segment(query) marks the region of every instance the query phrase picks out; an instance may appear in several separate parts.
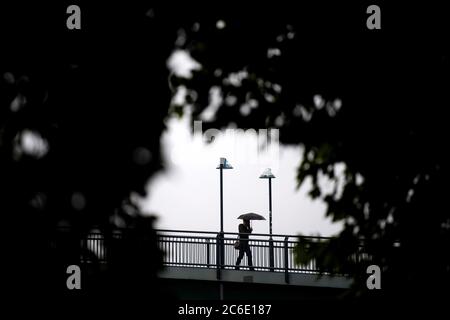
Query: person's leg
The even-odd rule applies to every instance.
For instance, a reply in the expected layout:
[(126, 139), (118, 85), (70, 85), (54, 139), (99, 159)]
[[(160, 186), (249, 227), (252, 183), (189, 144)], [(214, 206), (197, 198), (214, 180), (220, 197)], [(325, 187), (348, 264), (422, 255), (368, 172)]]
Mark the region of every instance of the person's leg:
[(253, 266), (252, 257), (252, 253), (249, 245), (248, 247), (247, 245), (246, 249), (246, 253), (248, 261), (248, 266), (249, 266), (251, 271), (255, 270), (254, 269)]
[(236, 266), (235, 269), (238, 270), (239, 268), (239, 266), (244, 255), (244, 248), (241, 247), (239, 250), (239, 254), (236, 262)]

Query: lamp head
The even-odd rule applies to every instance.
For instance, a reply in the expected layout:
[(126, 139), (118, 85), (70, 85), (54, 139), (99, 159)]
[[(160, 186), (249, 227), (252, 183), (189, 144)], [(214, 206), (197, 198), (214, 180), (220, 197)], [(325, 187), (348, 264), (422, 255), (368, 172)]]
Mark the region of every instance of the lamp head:
[(222, 168), (223, 169), (233, 169), (233, 168), (226, 159), (227, 158), (220, 158), (220, 162), (218, 167), (216, 168), (218, 169)]
[(264, 179), (268, 179), (275, 178), (275, 177), (271, 171), (270, 167), (269, 169), (268, 167), (261, 175), (259, 178)]

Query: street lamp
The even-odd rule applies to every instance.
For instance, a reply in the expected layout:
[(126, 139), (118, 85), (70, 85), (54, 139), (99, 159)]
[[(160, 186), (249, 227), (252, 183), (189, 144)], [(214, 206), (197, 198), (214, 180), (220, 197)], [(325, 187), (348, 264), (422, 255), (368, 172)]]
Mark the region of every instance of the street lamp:
[(223, 218), (223, 170), (226, 169), (233, 169), (233, 167), (227, 162), (226, 158), (220, 158), (220, 162), (217, 168), (215, 168), (220, 170), (220, 231), (219, 238), (220, 260), (219, 262), (221, 266), (221, 268), (223, 268), (224, 258), (225, 257), (224, 252), (224, 239)]
[(275, 177), (271, 171), (271, 169), (269, 168), (265, 170), (259, 178), (262, 179), (268, 179), (269, 183), (269, 231), (271, 238), (272, 236), (272, 187), (271, 180)]
[(220, 221), (221, 233), (223, 233), (224, 232), (223, 227), (223, 170), (226, 169), (233, 169), (233, 168), (228, 162), (226, 159), (227, 158), (220, 158), (220, 162), (217, 168), (215, 168), (220, 170)]
[(269, 242), (269, 252), (270, 264), (271, 270), (273, 270), (274, 264), (274, 251), (273, 247), (272, 230), (272, 185), (271, 180), (275, 178), (270, 168), (267, 168), (261, 175), (259, 178), (262, 179), (268, 179), (269, 183), (269, 231), (270, 235)]

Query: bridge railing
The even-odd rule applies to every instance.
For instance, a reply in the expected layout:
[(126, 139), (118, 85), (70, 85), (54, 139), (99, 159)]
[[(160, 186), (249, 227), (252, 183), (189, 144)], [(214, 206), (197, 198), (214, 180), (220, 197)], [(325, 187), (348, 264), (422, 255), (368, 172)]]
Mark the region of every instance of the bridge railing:
[[(168, 266), (232, 269), (236, 269), (236, 261), (240, 251), (234, 248), (235, 241), (238, 240), (238, 233), (219, 233), (196, 231), (157, 230), (157, 236), (159, 248), (165, 253), (164, 258), (164, 264)], [(254, 270), (261, 271), (311, 273), (318, 273), (319, 271), (314, 260), (305, 265), (299, 265), (295, 263), (295, 248), (299, 240), (299, 236), (279, 235), (255, 234), (251, 234), (248, 242), (251, 250)], [(239, 268), (244, 271), (249, 269), (247, 257), (245, 254)], [(301, 237), (316, 242), (322, 242), (330, 239), (323, 237)]]
[[(219, 270), (236, 268), (236, 261), (240, 251), (234, 248), (234, 244), (239, 237), (239, 233), (222, 233), (202, 231), (156, 230), (156, 237), (158, 246), (163, 253), (163, 262), (165, 266), (208, 268), (214, 268)], [(289, 235), (279, 235), (255, 234), (251, 233), (248, 242), (252, 253), (253, 269), (259, 271), (284, 272), (288, 279), (288, 273), (303, 273), (316, 274), (320, 272), (315, 260), (311, 260), (308, 264), (300, 265), (296, 263), (295, 254), (295, 247), (302, 239), (317, 243), (325, 242), (331, 239), (326, 237), (312, 237)], [(107, 242), (103, 233), (99, 231), (93, 231), (81, 240), (82, 253), (80, 262), (91, 263), (94, 256), (96, 261), (107, 262), (113, 250), (108, 241), (120, 241), (124, 236), (124, 230), (115, 230)], [(363, 245), (360, 251), (354, 255), (354, 261), (358, 262), (370, 260), (370, 256), (366, 254)], [(249, 270), (247, 257), (245, 254), (240, 266), (240, 270)]]

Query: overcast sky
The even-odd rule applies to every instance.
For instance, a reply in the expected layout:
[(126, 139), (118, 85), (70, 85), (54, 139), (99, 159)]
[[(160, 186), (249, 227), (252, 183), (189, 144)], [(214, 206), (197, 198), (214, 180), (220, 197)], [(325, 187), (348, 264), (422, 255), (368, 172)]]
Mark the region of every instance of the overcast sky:
[[(148, 197), (140, 200), (139, 204), (144, 212), (154, 214), (158, 217), (156, 228), (162, 229), (220, 231), (220, 201), (219, 172), (216, 168), (220, 157), (226, 157), (234, 169), (224, 171), (224, 230), (230, 232), (237, 232), (238, 223), (237, 216), (243, 213), (254, 212), (265, 216), (267, 221), (257, 221), (253, 223), (254, 233), (268, 233), (268, 180), (258, 178), (266, 167), (271, 167), (276, 177), (272, 182), (273, 196), (273, 234), (294, 234), (332, 236), (341, 230), (341, 224), (334, 224), (324, 216), (325, 206), (321, 201), (313, 201), (306, 195), (309, 188), (309, 183), (303, 185), (301, 189), (296, 188), (296, 171), (301, 159), (300, 147), (284, 147), (258, 150), (256, 136), (249, 133), (228, 132), (227, 136), (216, 137), (216, 143), (207, 145), (200, 136), (193, 137), (189, 123), (190, 117), (186, 116), (181, 119), (172, 118), (167, 121), (168, 129), (162, 136), (163, 152), (167, 169), (154, 177), (148, 184)], [(260, 139), (265, 137), (260, 133)]]

